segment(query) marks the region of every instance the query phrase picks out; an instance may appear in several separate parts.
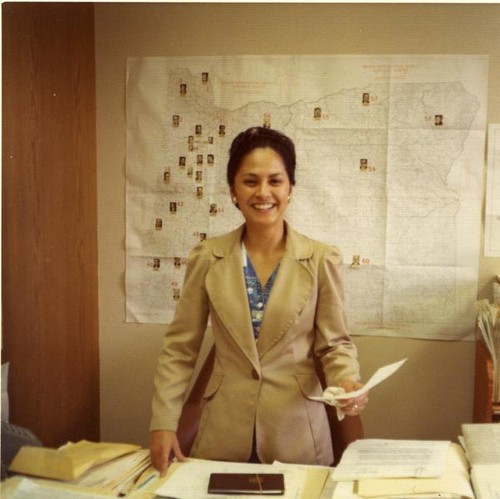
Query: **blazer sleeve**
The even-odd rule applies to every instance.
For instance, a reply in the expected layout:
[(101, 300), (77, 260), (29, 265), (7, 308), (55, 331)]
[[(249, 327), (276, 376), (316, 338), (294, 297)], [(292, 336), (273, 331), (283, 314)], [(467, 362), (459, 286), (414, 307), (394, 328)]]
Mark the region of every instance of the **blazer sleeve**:
[(357, 358), (357, 350), (351, 339), (347, 325), (347, 319), (344, 307), (344, 298), (343, 285), (340, 266), (342, 259), (340, 252), (334, 247), (326, 247), (320, 254), (318, 265), (318, 297), (315, 321), (315, 353), (321, 360), (326, 380), (328, 386), (336, 386), (341, 379), (359, 380), (359, 364)]
[(163, 343), (163, 348), (158, 360), (154, 383), (154, 393), (152, 403), (152, 415), (150, 430), (167, 430), (176, 431), (185, 396), (201, 346), (207, 325), (209, 308), (207, 294), (205, 288), (205, 277), (210, 265), (210, 254), (204, 242), (190, 251), (181, 295), (176, 307), (174, 318), (165, 335)]

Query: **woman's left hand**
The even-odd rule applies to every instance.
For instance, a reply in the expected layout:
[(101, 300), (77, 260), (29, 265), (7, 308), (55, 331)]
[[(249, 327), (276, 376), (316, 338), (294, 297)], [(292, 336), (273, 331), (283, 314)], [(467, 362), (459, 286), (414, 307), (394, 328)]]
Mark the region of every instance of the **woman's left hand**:
[[(360, 412), (364, 409), (368, 402), (368, 392), (355, 398), (350, 399), (346, 400), (344, 405), (341, 406), (342, 411), (349, 416), (355, 416), (360, 414)], [(347, 393), (357, 390), (365, 386), (359, 382), (345, 379), (347, 380), (342, 380), (339, 384), (345, 391)]]

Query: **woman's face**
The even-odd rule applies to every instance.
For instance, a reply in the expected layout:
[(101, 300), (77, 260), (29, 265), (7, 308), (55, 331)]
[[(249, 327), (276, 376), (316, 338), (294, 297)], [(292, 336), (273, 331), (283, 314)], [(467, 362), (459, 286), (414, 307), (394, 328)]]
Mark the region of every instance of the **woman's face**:
[(282, 224), (292, 189), (282, 156), (272, 149), (267, 147), (265, 148), (256, 148), (243, 158), (235, 177), (234, 184), (231, 189), (231, 194), (236, 200), (247, 224), (259, 226), (268, 226)]

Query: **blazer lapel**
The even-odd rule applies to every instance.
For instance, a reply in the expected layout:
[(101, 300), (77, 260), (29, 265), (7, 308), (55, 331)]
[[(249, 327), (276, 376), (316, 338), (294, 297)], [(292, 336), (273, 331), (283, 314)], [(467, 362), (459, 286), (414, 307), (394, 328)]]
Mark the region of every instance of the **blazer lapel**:
[(314, 283), (314, 277), (311, 273), (307, 264), (312, 255), (312, 245), (308, 239), (294, 231), (287, 225), (287, 235), (286, 252), (281, 262), (277, 277), (272, 289), (264, 314), (257, 349), (260, 358), (282, 338), (300, 315), (310, 297)]
[(221, 243), (214, 248), (213, 253), (218, 260), (209, 270), (206, 277), (206, 286), (213, 308), (229, 333), (257, 370), (259, 370), (259, 364), (256, 343), (254, 338), (246, 289), (242, 266), (241, 239), (243, 225), (240, 228), (230, 234), (225, 238), (221, 239)]

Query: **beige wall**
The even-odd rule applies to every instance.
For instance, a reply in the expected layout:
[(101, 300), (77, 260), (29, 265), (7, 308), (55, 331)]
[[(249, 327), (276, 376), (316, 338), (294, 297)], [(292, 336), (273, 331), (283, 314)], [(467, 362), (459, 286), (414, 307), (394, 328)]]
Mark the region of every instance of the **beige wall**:
[[(128, 56), (219, 55), (230, 54), (383, 54), (400, 53), (484, 54), (490, 56), (490, 78), (488, 120), (492, 123), (500, 123), (500, 35), (500, 5), (439, 4), (161, 4), (96, 4), (97, 122), (98, 156), (100, 337), (101, 359), (101, 439), (137, 442), (146, 445), (154, 368), (165, 326), (124, 324), (125, 301), (124, 288), (125, 255), (124, 251), (125, 209), (125, 63)], [(385, 338), (357, 337), (364, 376), (369, 377), (379, 365), (407, 356), (409, 360), (404, 369), (374, 391), (364, 417), (367, 436), (393, 438), (456, 438), (462, 422), (470, 422), (472, 417), (474, 344), (469, 342), (448, 342)], [(491, 298), (492, 277), (500, 267), (500, 259), (480, 258), (479, 296)]]

